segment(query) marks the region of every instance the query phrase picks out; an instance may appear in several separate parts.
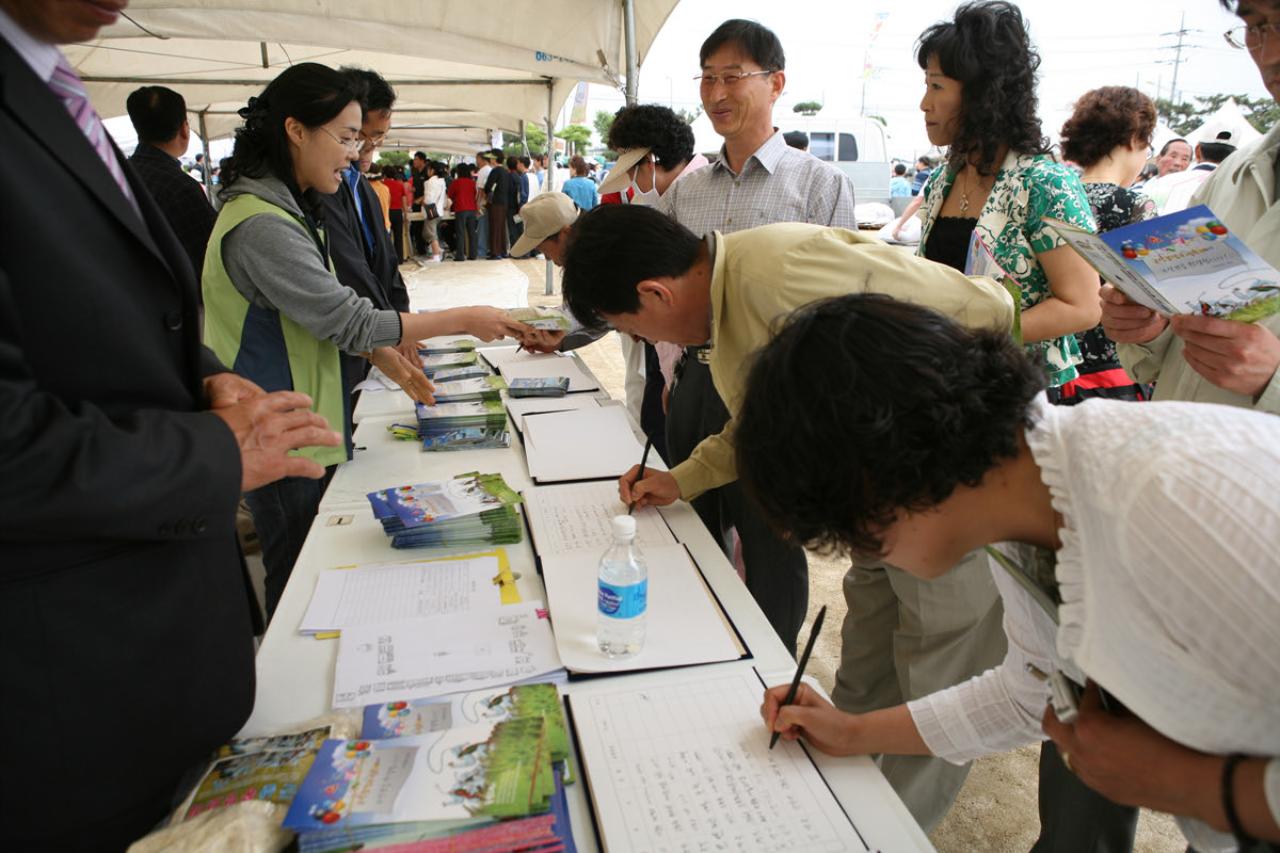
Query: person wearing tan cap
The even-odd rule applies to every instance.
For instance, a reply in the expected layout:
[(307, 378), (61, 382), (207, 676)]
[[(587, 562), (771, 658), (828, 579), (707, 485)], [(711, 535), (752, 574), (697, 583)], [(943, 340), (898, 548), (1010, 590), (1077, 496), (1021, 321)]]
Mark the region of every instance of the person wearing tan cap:
[(555, 264), (560, 265), (563, 248), (563, 239), (577, 218), (579, 211), (572, 199), (562, 192), (546, 192), (538, 195), (523, 206), (520, 213), (524, 228), (522, 235), (512, 247), (512, 254), (518, 257), (535, 250), (540, 251)]
[[(535, 250), (540, 251), (557, 266), (563, 266), (563, 258), (568, 235), (579, 214), (578, 208), (570, 197), (560, 192), (543, 192), (522, 206), (520, 213), (524, 229), (521, 236), (512, 247), (511, 254), (517, 258)], [(592, 342), (603, 336), (607, 330), (589, 330), (574, 318), (574, 327), (567, 332), (548, 330), (538, 330), (522, 337), (522, 345), (525, 349), (536, 352), (568, 351)]]

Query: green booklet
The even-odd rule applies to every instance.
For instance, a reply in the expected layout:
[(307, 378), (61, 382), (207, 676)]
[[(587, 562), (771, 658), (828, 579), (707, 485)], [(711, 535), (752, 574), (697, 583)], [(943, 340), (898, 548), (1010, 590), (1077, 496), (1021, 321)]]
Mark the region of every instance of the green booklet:
[(234, 740), (220, 748), (216, 759), (196, 788), (180, 816), (183, 821), (205, 812), (251, 800), (265, 800), (288, 805), (295, 796), (331, 730), (327, 725), (302, 732), (265, 737)]
[(328, 827), (420, 821), (449, 821), (523, 817), (547, 812), (556, 787), (544, 717), (532, 716), (445, 730), (430, 734), (392, 739), (329, 740), (324, 743), (284, 819), (283, 826), (299, 832)]

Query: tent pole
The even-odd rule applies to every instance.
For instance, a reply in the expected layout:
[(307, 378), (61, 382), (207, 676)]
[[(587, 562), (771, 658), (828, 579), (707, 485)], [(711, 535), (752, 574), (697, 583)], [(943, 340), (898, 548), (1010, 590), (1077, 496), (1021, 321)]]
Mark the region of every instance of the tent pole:
[(624, 36), (626, 69), (625, 100), (627, 107), (636, 105), (638, 98), (638, 66), (636, 46), (634, 0), (622, 0), (624, 19)]
[[(544, 174), (544, 181), (543, 190), (548, 191), (554, 187), (555, 158), (554, 137), (554, 80), (548, 79), (547, 84), (547, 105), (546, 138), (547, 168)], [(549, 296), (554, 294), (554, 266), (549, 257), (545, 262), (545, 285), (544, 294)]]
[(211, 158), (211, 153), (209, 140), (206, 123), (206, 109), (198, 112), (198, 125), (204, 154), (205, 166), (203, 173), (203, 181), (205, 185), (206, 193), (211, 193), (213, 164)]

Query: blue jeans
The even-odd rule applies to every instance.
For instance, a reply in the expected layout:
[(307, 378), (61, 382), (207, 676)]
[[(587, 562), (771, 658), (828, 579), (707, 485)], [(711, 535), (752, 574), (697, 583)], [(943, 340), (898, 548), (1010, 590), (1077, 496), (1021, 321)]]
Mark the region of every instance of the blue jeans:
[(455, 215), (454, 231), (455, 235), (455, 260), (459, 261), (476, 259), (478, 250), (477, 239), (477, 219), (475, 211), (457, 211)]
[(246, 493), (245, 499), (253, 515), (255, 526), (261, 543), (266, 576), (264, 585), (266, 614), (269, 622), (281, 597), (299, 553), (318, 511), (318, 505), (336, 468), (329, 465), (324, 476), (317, 480), (300, 477), (288, 477)]

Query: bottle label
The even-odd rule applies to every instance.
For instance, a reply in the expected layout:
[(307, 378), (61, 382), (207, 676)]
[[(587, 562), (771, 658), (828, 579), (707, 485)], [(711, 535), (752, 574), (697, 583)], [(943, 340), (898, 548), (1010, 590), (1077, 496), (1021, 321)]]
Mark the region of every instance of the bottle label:
[(606, 616), (622, 619), (629, 619), (644, 614), (647, 606), (647, 579), (637, 584), (618, 586), (600, 581), (598, 587), (598, 610)]

